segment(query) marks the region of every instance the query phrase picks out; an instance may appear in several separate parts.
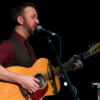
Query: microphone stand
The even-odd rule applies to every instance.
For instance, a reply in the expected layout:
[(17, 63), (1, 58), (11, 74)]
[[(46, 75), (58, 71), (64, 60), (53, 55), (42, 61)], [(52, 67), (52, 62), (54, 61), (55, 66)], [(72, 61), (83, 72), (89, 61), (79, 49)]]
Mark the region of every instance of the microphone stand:
[(47, 36), (48, 44), (49, 42), (56, 56), (55, 58), (57, 63), (59, 66), (61, 72), (63, 73), (65, 81), (69, 84), (68, 85), (69, 89), (74, 97), (75, 97), (74, 100), (81, 100), (79, 99), (78, 98), (77, 93), (75, 87), (72, 85), (70, 80), (63, 66), (62, 65), (62, 64), (59, 57), (58, 56), (52, 43), (51, 39)]

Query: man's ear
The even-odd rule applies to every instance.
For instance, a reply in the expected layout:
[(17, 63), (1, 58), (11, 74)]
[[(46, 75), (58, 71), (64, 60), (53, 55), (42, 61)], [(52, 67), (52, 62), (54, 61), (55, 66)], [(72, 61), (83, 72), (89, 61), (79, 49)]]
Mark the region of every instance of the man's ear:
[(23, 23), (23, 18), (20, 16), (17, 17), (17, 21), (21, 26)]

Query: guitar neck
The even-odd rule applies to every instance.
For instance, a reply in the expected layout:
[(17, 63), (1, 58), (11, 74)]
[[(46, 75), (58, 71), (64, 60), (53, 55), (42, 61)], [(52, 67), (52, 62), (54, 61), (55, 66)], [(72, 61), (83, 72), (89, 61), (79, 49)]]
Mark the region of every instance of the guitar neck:
[[(86, 59), (91, 56), (91, 55), (90, 51), (88, 51), (80, 55), (78, 55), (77, 59), (72, 60), (72, 59), (67, 62), (63, 64), (62, 65), (66, 71), (67, 72), (69, 68), (73, 66), (76, 61), (77, 60), (81, 60), (81, 61)], [(61, 74), (61, 72), (59, 66), (50, 71), (46, 73), (45, 74), (46, 79), (49, 80), (56, 76), (62, 75)]]

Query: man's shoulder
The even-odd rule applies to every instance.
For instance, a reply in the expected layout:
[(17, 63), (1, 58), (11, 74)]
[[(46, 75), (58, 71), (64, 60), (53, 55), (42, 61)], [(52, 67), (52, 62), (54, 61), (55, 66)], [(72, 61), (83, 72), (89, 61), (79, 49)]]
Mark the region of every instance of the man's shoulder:
[(0, 48), (3, 47), (7, 48), (9, 45), (9, 49), (11, 47), (13, 47), (12, 41), (11, 43), (9, 40), (3, 40), (1, 41), (0, 42)]
[(11, 44), (13, 43), (8, 40), (2, 40), (1, 39), (0, 44)]

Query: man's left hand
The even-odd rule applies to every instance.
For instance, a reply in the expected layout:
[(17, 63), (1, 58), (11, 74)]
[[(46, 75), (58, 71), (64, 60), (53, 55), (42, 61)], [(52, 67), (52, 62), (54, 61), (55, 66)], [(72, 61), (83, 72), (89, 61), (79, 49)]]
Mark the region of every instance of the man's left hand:
[[(77, 61), (73, 64), (76, 65), (74, 67), (69, 69), (69, 71), (73, 71), (83, 67), (83, 64), (81, 60), (75, 60)], [(79, 56), (75, 55), (71, 58), (72, 60), (77, 59), (77, 57)]]

